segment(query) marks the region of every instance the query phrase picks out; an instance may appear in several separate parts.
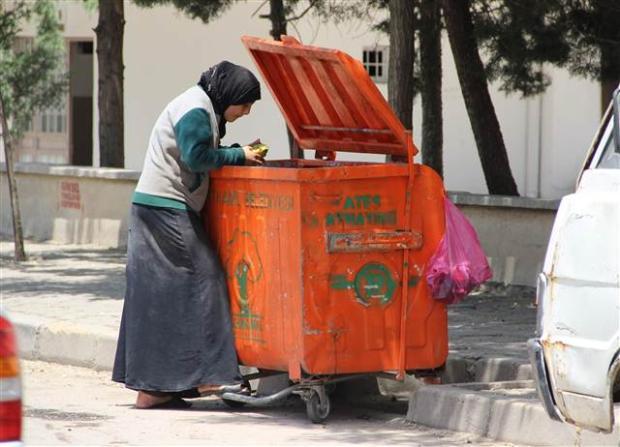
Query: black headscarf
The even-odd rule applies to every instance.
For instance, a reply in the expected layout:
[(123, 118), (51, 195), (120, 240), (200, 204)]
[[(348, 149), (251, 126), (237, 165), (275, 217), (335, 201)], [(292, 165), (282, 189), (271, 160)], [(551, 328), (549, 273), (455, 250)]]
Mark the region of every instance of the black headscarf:
[(198, 83), (209, 97), (213, 105), (216, 114), (219, 115), (219, 135), (222, 139), (226, 132), (225, 126), (224, 111), (231, 105), (239, 105), (253, 102), (260, 99), (260, 85), (258, 80), (249, 70), (245, 68), (227, 61), (224, 61), (203, 72)]

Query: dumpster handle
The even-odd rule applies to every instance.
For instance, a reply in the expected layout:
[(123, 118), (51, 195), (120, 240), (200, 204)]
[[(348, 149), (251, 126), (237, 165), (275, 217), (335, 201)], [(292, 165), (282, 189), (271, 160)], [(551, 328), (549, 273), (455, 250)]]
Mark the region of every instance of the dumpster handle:
[[(364, 374), (350, 374), (336, 377), (302, 383), (296, 383), (273, 394), (265, 396), (256, 396), (233, 393), (224, 393), (220, 396), (222, 399), (249, 404), (255, 406), (262, 406), (269, 405), (282, 399), (293, 393), (330, 384), (334, 384), (365, 376)], [(243, 376), (246, 378), (249, 376)]]
[(225, 393), (221, 395), (222, 399), (238, 402), (251, 404), (257, 406), (268, 405), (282, 399), (286, 397), (302, 386), (299, 384), (295, 384), (268, 396), (260, 397), (249, 396), (233, 393)]
[[(409, 309), (408, 302), (409, 262), (409, 248), (403, 251), (403, 269), (401, 289), (402, 293), (401, 306), (401, 321), (399, 347), (399, 358), (396, 379), (401, 381), (405, 379), (406, 359), (406, 341), (407, 317)], [(418, 152), (413, 142), (411, 130), (405, 130), (405, 136), (407, 153), (408, 173), (405, 206), (405, 223), (404, 227), (405, 231), (410, 231), (412, 218), (411, 207), (411, 198), (413, 193), (414, 175), (414, 165), (413, 156)]]

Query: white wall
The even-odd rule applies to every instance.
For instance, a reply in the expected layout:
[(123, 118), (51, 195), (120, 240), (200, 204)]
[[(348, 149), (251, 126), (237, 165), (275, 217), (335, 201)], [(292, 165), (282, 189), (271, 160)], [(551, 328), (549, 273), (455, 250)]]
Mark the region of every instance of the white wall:
[[(148, 9), (141, 9), (132, 4), (126, 4), (125, 53), (125, 69), (126, 167), (133, 169), (141, 168), (151, 128), (161, 111), (169, 101), (186, 89), (196, 84), (202, 72), (212, 65), (224, 59), (250, 67), (251, 62), (239, 39), (242, 30), (250, 34), (265, 35), (268, 31), (266, 20), (243, 21), (243, 12), (237, 5), (225, 16), (227, 20), (219, 20), (207, 26), (200, 21), (188, 19), (172, 7), (159, 7)], [(283, 131), (283, 123), (274, 112), (274, 104), (264, 91), (265, 100), (256, 103), (251, 119), (246, 118), (230, 126), (224, 143), (248, 142), (259, 136), (276, 146)]]
[(554, 82), (544, 96), (543, 105), (543, 119), (542, 145), (544, 149), (543, 156), (542, 183), (545, 197), (555, 198), (574, 190), (577, 175), (599, 124), (601, 111), (600, 88), (597, 84), (586, 80), (570, 78), (566, 71), (554, 70)]
[[(567, 71), (552, 67), (546, 67), (545, 72), (553, 80), (552, 84), (544, 94), (523, 100), (518, 94), (507, 95), (499, 90), (499, 84), (491, 84), (491, 96), (500, 124), (512, 171), (521, 195), (554, 199), (573, 191), (577, 174), (596, 130), (600, 119), (600, 85), (596, 82), (570, 77)], [(444, 176), (448, 190), (462, 190), (477, 193), (488, 193), (486, 187), (473, 135), (462, 96), (447, 37), (443, 35), (443, 58)], [(420, 143), (421, 115), (421, 100), (417, 98), (414, 108), (414, 137)], [(542, 155), (539, 171), (539, 155)]]
[[(191, 20), (171, 6), (160, 6), (149, 9), (139, 8), (130, 2), (125, 2), (125, 150), (126, 168), (140, 170), (152, 125), (167, 102), (197, 81), (203, 70), (224, 59), (247, 66), (257, 72), (239, 37), (244, 34), (269, 37), (269, 21), (258, 17), (259, 13), (268, 13), (268, 3), (255, 17), (251, 17), (263, 1), (237, 2), (219, 19), (207, 25), (198, 20)], [(554, 83), (543, 96), (522, 101), (517, 95), (507, 97), (493, 85), (491, 92), (506, 144), (514, 176), (521, 193), (532, 197), (557, 198), (573, 190), (575, 177), (600, 117), (600, 88), (598, 83), (570, 78), (565, 71), (549, 68), (548, 72)], [(483, 193), (487, 192), (472, 132), (462, 98), (448, 42), (444, 35), (443, 42), (444, 85), (444, 170), (447, 189)], [(288, 153), (284, 122), (267, 88), (263, 85), (263, 99), (257, 103), (251, 115), (229, 126), (224, 143), (248, 142), (258, 137), (271, 146), (270, 158), (286, 158)], [(304, 43), (340, 49), (359, 59), (364, 45), (388, 44), (388, 37), (369, 31), (366, 23), (354, 22), (338, 26), (322, 24), (318, 19), (308, 16), (297, 24), (298, 33), (291, 27), (289, 33), (301, 38)], [(93, 38), (98, 14), (85, 12), (80, 2), (59, 1), (65, 22), (65, 35), (69, 38)], [(414, 105), (414, 140), (420, 145), (421, 113), (419, 97)], [(99, 160), (97, 126), (94, 125), (95, 165)], [(95, 99), (97, 95), (97, 71), (95, 67)], [(342, 154), (341, 159), (361, 158)], [(385, 85), (380, 85), (381, 92), (386, 93)], [(94, 118), (97, 123), (96, 100)]]
[[(226, 59), (245, 66), (259, 74), (247, 51), (240, 41), (241, 34), (269, 37), (270, 22), (264, 19), (252, 18), (252, 14), (262, 2), (249, 1), (236, 3), (221, 19), (207, 25), (198, 20), (191, 20), (171, 7), (160, 7), (149, 9), (141, 9), (132, 4), (126, 4), (125, 65), (126, 162), (127, 167), (140, 170), (149, 134), (150, 128), (167, 102), (184, 90), (198, 81), (200, 74), (210, 66)], [(256, 103), (250, 116), (228, 126), (224, 144), (249, 142), (258, 137), (271, 146), (270, 158), (288, 158), (288, 146), (283, 119), (267, 87), (263, 85), (262, 100)], [(302, 39), (307, 35), (309, 40), (319, 28), (314, 45), (337, 47), (354, 55), (361, 55), (362, 46), (375, 44), (378, 36), (373, 33), (362, 33), (363, 29), (355, 31), (358, 38), (346, 38), (345, 30), (324, 26), (315, 19), (299, 24)]]

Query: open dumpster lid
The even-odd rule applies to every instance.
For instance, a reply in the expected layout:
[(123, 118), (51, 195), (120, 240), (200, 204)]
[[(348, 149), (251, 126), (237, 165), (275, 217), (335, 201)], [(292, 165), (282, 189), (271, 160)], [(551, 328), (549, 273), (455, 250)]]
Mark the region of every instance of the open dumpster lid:
[(247, 36), (243, 36), (242, 41), (248, 49), (282, 112), (300, 147), (304, 149), (374, 153), (407, 156), (407, 139), (411, 138), (359, 61), (338, 50), (302, 45), (294, 37), (282, 36), (282, 42)]

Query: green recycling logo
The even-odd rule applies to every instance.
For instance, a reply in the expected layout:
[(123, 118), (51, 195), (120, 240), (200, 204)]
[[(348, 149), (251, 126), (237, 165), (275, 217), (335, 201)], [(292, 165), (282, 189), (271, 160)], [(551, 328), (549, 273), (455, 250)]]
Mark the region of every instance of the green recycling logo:
[(353, 282), (353, 286), (357, 299), (363, 304), (367, 306), (371, 305), (373, 301), (377, 301), (381, 305), (387, 305), (392, 301), (396, 287), (396, 283), (391, 272), (384, 264), (378, 263), (368, 263), (361, 268), (357, 273)]
[(263, 275), (263, 268), (256, 242), (250, 232), (236, 230), (232, 238), (228, 243), (228, 251), (233, 254), (228, 259), (226, 263), (227, 269), (230, 279), (233, 279), (233, 294), (236, 296), (240, 309), (239, 317), (255, 317), (250, 308), (250, 285), (258, 283), (261, 279)]

